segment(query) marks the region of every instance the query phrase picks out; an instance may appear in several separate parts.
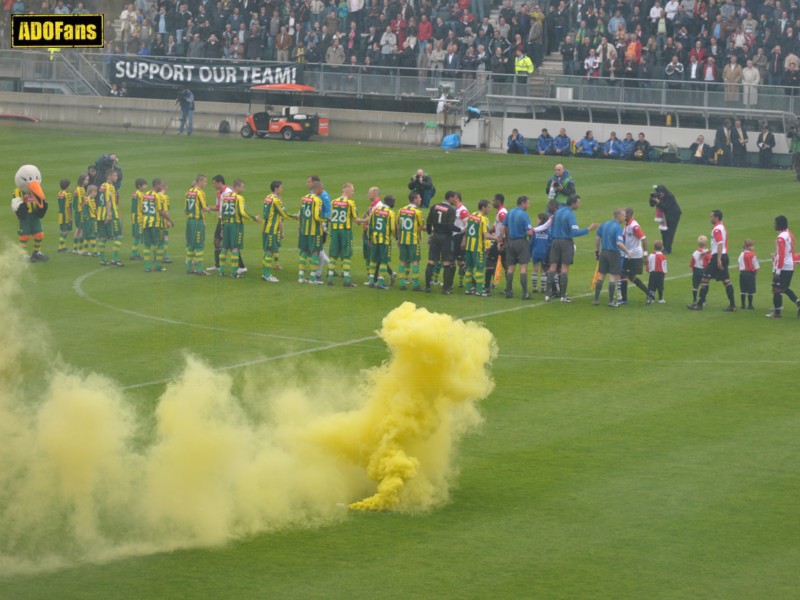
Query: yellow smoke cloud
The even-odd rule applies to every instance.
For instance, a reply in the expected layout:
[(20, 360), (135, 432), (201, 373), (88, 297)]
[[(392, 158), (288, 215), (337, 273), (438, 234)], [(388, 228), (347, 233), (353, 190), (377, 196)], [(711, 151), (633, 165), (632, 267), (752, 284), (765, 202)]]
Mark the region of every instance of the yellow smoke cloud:
[[(274, 381), (245, 386), (247, 396), (236, 397), (231, 376), (216, 371), (190, 355), (180, 376), (165, 388), (155, 410), (155, 430), (151, 435), (118, 384), (100, 375), (78, 373), (54, 359), (33, 385), (24, 365), (31, 362), (23, 334), (32, 325), (11, 308), (0, 314), (0, 511), (0, 575), (178, 548), (221, 544), (234, 538), (297, 525), (305, 527), (347, 518), (342, 503), (358, 509), (424, 510), (447, 501), (454, 474), (455, 453), (461, 437), (481, 420), (476, 405), (494, 386), (488, 370), (497, 350), (492, 336), (484, 327), (404, 304), (385, 317), (380, 333), (391, 353), (386, 363), (365, 371), (354, 390), (352, 380), (327, 382), (325, 404), (311, 391)], [(0, 303), (13, 308), (21, 274), (13, 255), (0, 256)]]

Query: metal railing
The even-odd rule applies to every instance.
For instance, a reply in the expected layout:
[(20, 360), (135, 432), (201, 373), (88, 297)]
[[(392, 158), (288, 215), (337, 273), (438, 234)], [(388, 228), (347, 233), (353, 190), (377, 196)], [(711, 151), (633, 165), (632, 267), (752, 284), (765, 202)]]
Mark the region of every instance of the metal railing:
[[(575, 76), (558, 75), (547, 77), (548, 97), (564, 100), (615, 102), (625, 105), (630, 103), (662, 106), (665, 111), (683, 107), (709, 108), (722, 112), (761, 111), (766, 110), (800, 114), (800, 104), (794, 94), (800, 95), (800, 88), (786, 88), (779, 86), (759, 85), (754, 87), (756, 99), (744, 96), (744, 87), (740, 83), (729, 88), (726, 83), (712, 82), (691, 83), (684, 81), (594, 78)], [(571, 90), (570, 95), (558, 90)]]
[[(694, 84), (660, 80), (632, 80), (537, 74), (528, 79), (482, 72), (447, 73), (440, 70), (358, 65), (336, 65), (304, 63), (304, 83), (313, 86), (320, 95), (337, 95), (358, 97), (420, 98), (439, 99), (442, 88), (459, 101), (461, 109), (467, 104), (489, 109), (489, 99), (507, 98), (507, 106), (526, 107), (529, 111), (546, 108), (556, 108), (562, 111), (571, 107), (612, 109), (620, 113), (632, 110), (645, 111), (648, 115), (674, 113), (679, 120), (681, 114), (701, 115), (708, 119), (721, 115), (735, 114), (747, 118), (777, 118), (792, 122), (800, 115), (800, 103), (792, 93), (800, 91), (776, 86), (756, 85), (757, 101), (746, 105), (741, 84), (733, 95), (723, 83)], [(112, 80), (110, 55), (93, 51), (69, 51), (51, 55), (42, 51), (20, 52), (0, 51), (0, 64), (27, 83), (60, 82), (67, 85), (76, 94), (107, 94)], [(270, 65), (270, 61), (241, 61), (260, 66)], [(202, 64), (204, 59), (183, 59)]]
[(45, 50), (39, 51), (29, 51), (7, 50), (0, 51), (0, 71), (4, 79), (18, 79), (20, 92), (29, 89), (37, 89), (44, 92), (57, 93), (70, 93), (74, 95), (107, 95), (110, 88), (108, 81), (97, 68), (93, 60), (88, 60), (81, 52), (69, 49), (51, 52)]

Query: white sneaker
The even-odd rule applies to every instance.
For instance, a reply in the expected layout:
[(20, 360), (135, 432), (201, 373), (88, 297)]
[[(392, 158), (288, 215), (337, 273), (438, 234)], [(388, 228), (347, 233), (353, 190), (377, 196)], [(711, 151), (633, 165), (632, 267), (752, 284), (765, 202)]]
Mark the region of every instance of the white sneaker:
[(658, 303), (663, 304), (667, 303), (666, 302), (664, 299), (660, 299), (659, 301), (658, 299)]
[(311, 284), (317, 285), (321, 285), (324, 283), (321, 279), (317, 279), (316, 277), (311, 279), (306, 280), (306, 283)]
[(247, 268), (245, 267), (241, 267), (237, 269), (237, 275), (241, 276), (247, 272)]
[(560, 301), (563, 303), (570, 303), (572, 302), (571, 298), (565, 295), (560, 298)]
[(208, 272), (214, 272), (219, 271), (219, 267), (215, 266), (211, 266), (204, 269)]
[(263, 276), (262, 277), (263, 280), (267, 282), (274, 283), (280, 282), (278, 281), (280, 280), (275, 277), (270, 275), (269, 277)]

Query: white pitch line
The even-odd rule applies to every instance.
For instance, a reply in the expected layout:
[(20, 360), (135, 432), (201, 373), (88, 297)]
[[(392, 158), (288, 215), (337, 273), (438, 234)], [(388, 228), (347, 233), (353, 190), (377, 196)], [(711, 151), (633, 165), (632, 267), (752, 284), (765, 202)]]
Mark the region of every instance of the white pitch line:
[(191, 327), (199, 329), (244, 335), (309, 343), (323, 343), (325, 340), (281, 335), (249, 331), (244, 331), (205, 325), (150, 315), (127, 309), (103, 302), (91, 296), (82, 289), (82, 284), (86, 279), (95, 274), (103, 271), (106, 269), (99, 269), (89, 272), (77, 278), (73, 284), (73, 289), (78, 296), (99, 306), (120, 312), (128, 315), (152, 320), (172, 325)]
[[(550, 303), (540, 302), (524, 302), (520, 300), (522, 303), (515, 307), (482, 313), (475, 315), (464, 317), (462, 317), (462, 320), (473, 320), (506, 313), (535, 308), (548, 305)], [(575, 298), (580, 298), (593, 297), (594, 291), (586, 293), (580, 294), (570, 297)], [(666, 278), (666, 280), (672, 280), (689, 277), (692, 274), (684, 274)], [(556, 299), (552, 304), (557, 304), (560, 302)]]
[[(366, 341), (370, 341), (376, 339), (378, 335), (373, 335), (366, 337), (344, 341), (345, 342), (332, 343), (322, 346), (295, 351), (288, 352), (278, 355), (263, 357), (230, 365), (212, 368), (213, 371), (221, 372), (270, 362), (314, 353), (340, 347), (354, 345)], [(157, 380), (124, 386), (121, 387), (122, 390), (127, 390), (168, 383), (177, 380), (174, 377)]]
[[(379, 335), (372, 335), (323, 345), (296, 351), (287, 352), (282, 354), (259, 358), (235, 364), (217, 367), (212, 370), (221, 372), (275, 361), (324, 351), (331, 349), (351, 346), (368, 341), (379, 339)], [(461, 317), (461, 320), (473, 320), (489, 316), (493, 316), (547, 305), (541, 301), (537, 303), (527, 303), (512, 307), (465, 317)], [(123, 390), (135, 389), (172, 382), (176, 378), (166, 378), (123, 386)], [(593, 295), (591, 294), (584, 294), (574, 297), (579, 298)], [(686, 277), (684, 274), (670, 279)]]

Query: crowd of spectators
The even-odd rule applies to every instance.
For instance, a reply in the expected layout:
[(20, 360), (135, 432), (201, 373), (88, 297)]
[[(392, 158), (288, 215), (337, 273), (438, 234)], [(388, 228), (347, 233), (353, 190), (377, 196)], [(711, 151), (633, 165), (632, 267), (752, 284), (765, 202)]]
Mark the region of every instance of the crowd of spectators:
[(559, 46), (564, 74), (585, 76), (590, 79), (601, 77), (645, 87), (643, 80), (665, 79), (677, 88), (700, 88), (709, 83), (723, 83), (726, 102), (738, 102), (750, 106), (758, 103), (758, 85), (783, 86), (786, 94), (795, 95), (800, 84), (800, 8), (796, 2), (776, 0), (670, 0), (636, 1), (577, 0), (568, 7), (562, 7), (569, 24), (561, 30), (573, 32), (564, 36)]
[[(119, 35), (113, 51), (143, 55), (240, 60), (271, 60), (344, 65), (407, 67), (450, 78), (472, 78), (483, 72), (503, 81), (515, 74), (523, 79), (541, 65), (546, 54), (560, 53), (564, 74), (647, 85), (646, 80), (665, 79), (677, 88), (713, 82), (725, 83), (725, 101), (756, 105), (759, 85), (783, 86), (793, 96), (800, 88), (800, 10), (797, 2), (778, 0), (666, 0), (561, 0), (518, 2), (503, 0), (496, 17), (489, 17), (494, 0), (134, 0), (118, 15)], [(95, 9), (90, 0), (5, 0), (4, 20), (10, 12), (80, 13)]]
[[(515, 7), (510, 0), (503, 0), (496, 18), (489, 16), (495, 0), (134, 0), (117, 17), (118, 36), (111, 51), (142, 55), (289, 61), (313, 63), (351, 64), (414, 68), (449, 78), (470, 78), (480, 71), (504, 80), (515, 74), (526, 76), (541, 65), (545, 55), (556, 51), (570, 23), (562, 22), (562, 7), (555, 4), (543, 10), (538, 4), (524, 2)], [(56, 6), (68, 13), (79, 9), (76, 0), (5, 0), (9, 12), (53, 12)]]
[(535, 70), (547, 54), (560, 51), (565, 73), (625, 80), (667, 79), (676, 83), (725, 82), (728, 100), (756, 104), (758, 84), (782, 85), (793, 95), (800, 84), (800, 40), (800, 12), (795, 5), (768, 0), (757, 3), (746, 0), (668, 0), (662, 7), (661, 0), (581, 0), (513, 5), (511, 0), (503, 0), (496, 21), (490, 19), (484, 0), (348, 0), (174, 1), (154, 3), (138, 0), (121, 12), (123, 51), (145, 54), (234, 59), (269, 59), (339, 65), (347, 63), (428, 69), (449, 78), (470, 77), (481, 71), (503, 77), (514, 73), (525, 75), (532, 71), (523, 66), (529, 60)]

